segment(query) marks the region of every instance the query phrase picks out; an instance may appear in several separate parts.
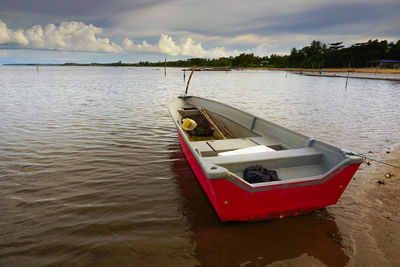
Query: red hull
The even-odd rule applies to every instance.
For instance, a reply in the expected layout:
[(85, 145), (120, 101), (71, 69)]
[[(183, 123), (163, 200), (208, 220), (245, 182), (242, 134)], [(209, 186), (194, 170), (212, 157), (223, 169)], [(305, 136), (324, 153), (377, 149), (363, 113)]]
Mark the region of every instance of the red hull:
[(245, 221), (263, 219), (282, 218), (288, 216), (294, 216), (316, 210), (326, 206), (336, 204), (346, 187), (357, 170), (360, 164), (353, 164), (341, 169), (335, 170), (329, 177), (321, 178), (325, 182), (316, 183), (311, 185), (306, 182), (300, 182), (288, 184), (284, 189), (282, 186), (268, 186), (260, 188), (263, 191), (251, 192), (247, 191), (227, 179), (209, 179), (205, 174), (183, 138), (178, 131), (180, 143), (185, 156), (195, 175), (218, 215), (221, 221)]

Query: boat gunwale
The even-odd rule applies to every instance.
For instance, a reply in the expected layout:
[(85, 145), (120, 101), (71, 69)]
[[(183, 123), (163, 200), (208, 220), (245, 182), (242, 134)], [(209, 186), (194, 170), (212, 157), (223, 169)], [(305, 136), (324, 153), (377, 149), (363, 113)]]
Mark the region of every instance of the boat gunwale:
[(305, 178), (306, 177), (286, 179), (277, 181), (266, 182), (251, 184), (249, 183), (239, 176), (232, 172), (229, 172), (230, 177), (227, 177), (227, 180), (238, 186), (243, 189), (249, 192), (258, 192), (274, 190), (279, 189), (285, 189), (306, 186), (322, 184), (328, 181), (335, 175), (342, 171), (351, 164), (343, 164), (340, 162), (335, 166), (324, 173), (320, 175), (313, 176)]
[(239, 187), (249, 192), (256, 192), (265, 191), (288, 188), (292, 188), (304, 186), (321, 184), (329, 181), (331, 177), (340, 172), (350, 165), (355, 164), (360, 164), (363, 160), (360, 158), (343, 154), (344, 158), (335, 165), (319, 175), (308, 177), (293, 178), (282, 180), (269, 182), (250, 184), (240, 177), (225, 167), (208, 162), (205, 158), (200, 156), (197, 152), (194, 146), (193, 146), (176, 119), (173, 115), (172, 112), (171, 102), (177, 99), (188, 98), (195, 98), (220, 104), (243, 113), (250, 116), (266, 122), (272, 125), (296, 135), (304, 137), (309, 139), (310, 144), (315, 141), (325, 145), (330, 149), (342, 151), (341, 149), (316, 139), (312, 139), (305, 135), (296, 132), (279, 125), (236, 108), (216, 101), (194, 96), (188, 96), (182, 97), (175, 98), (169, 102), (168, 109), (171, 116), (172, 117), (177, 129), (202, 169), (207, 178), (211, 180), (216, 179), (225, 179), (233, 183)]
[[(196, 98), (205, 101), (213, 102), (226, 107), (232, 109), (250, 117), (253, 117), (252, 126), (256, 120), (260, 120), (265, 122), (277, 128), (298, 136), (303, 137), (310, 140), (310, 141), (315, 139), (311, 137), (282, 126), (278, 124), (262, 118), (252, 114), (248, 112), (232, 106), (221, 102), (204, 98), (196, 96), (191, 95), (189, 96), (188, 96), (176, 97), (180, 99), (185, 99)], [(248, 128), (244, 125), (243, 125), (239, 122), (235, 121), (235, 123), (236, 123), (243, 127)], [(262, 134), (256, 132), (251, 129), (254, 133), (260, 136), (262, 136)], [(227, 117), (222, 114), (218, 114), (219, 116), (224, 117), (228, 119)]]

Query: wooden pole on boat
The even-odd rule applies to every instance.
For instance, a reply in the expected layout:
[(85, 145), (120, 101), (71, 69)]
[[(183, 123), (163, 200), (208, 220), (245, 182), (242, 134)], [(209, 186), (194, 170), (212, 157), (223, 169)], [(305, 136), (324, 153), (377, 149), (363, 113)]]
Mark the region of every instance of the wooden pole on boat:
[(203, 108), (204, 112), (208, 115), (216, 120), (225, 131), (228, 135), (229, 134), (232, 138), (233, 136), (228, 129), (226, 129), (223, 123), (215, 116), (210, 112), (207, 109)]
[[(226, 140), (226, 138), (218, 127), (210, 117), (208, 114), (206, 109), (201, 107), (197, 107), (192, 103), (188, 100), (187, 99), (187, 103), (188, 103), (197, 109), (207, 120), (216, 130), (223, 139)], [(228, 132), (225, 128), (224, 126), (224, 129)], [(232, 136), (231, 133), (230, 135)], [(193, 74), (193, 71), (192, 72)]]
[(209, 116), (205, 110), (206, 109), (202, 108), (198, 110), (205, 116), (205, 117), (214, 127), (223, 139), (226, 140), (226, 138), (215, 123), (214, 122)]
[(192, 71), (189, 77), (186, 88), (185, 93), (186, 96), (188, 94), (189, 86), (192, 76), (195, 70), (196, 66), (193, 66)]

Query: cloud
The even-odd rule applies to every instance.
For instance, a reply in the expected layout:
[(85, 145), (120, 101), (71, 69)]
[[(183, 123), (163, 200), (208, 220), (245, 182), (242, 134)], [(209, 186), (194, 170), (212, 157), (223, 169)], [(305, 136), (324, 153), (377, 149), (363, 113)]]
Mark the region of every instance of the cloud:
[(155, 45), (151, 45), (144, 41), (141, 44), (135, 45), (133, 41), (129, 39), (125, 39), (123, 42), (123, 46), (126, 51), (135, 52), (149, 52), (175, 56), (199, 57), (204, 58), (217, 58), (221, 57), (234, 56), (239, 54), (244, 51), (234, 50), (228, 51), (223, 47), (216, 47), (208, 50), (203, 48), (201, 43), (196, 43), (192, 38), (188, 38), (184, 39), (178, 44), (174, 41), (172, 37), (166, 34), (162, 34), (157, 44)]
[(27, 30), (19, 29), (15, 31), (9, 29), (5, 23), (0, 20), (0, 45), (11, 45), (29, 48), (40, 49), (77, 51), (85, 51), (119, 53), (133, 52), (156, 53), (174, 56), (203, 57), (213, 58), (237, 55), (241, 52), (237, 50), (228, 51), (223, 47), (216, 47), (208, 50), (204, 48), (200, 42), (196, 42), (191, 38), (182, 39), (179, 43), (175, 42), (172, 37), (166, 34), (162, 34), (157, 44), (152, 45), (145, 41), (136, 45), (134, 41), (127, 38), (124, 39), (122, 45), (110, 41), (110, 38), (100, 38), (98, 36), (103, 34), (103, 29), (90, 24), (88, 25), (82, 22), (71, 21), (69, 22), (61, 22), (59, 26), (53, 24), (49, 24), (45, 26), (36, 25)]
[[(218, 1), (204, 0), (187, 0), (183, 1), (169, 0), (117, 0), (113, 1), (99, 0), (94, 6), (92, 0), (53, 1), (43, 0), (28, 1), (12, 0), (1, 0), (0, 17), (7, 25), (0, 21), (0, 47), (47, 49), (62, 51), (86, 51), (113, 52), (115, 56), (125, 52), (125, 58), (135, 54), (134, 60), (162, 54), (177, 57), (213, 57), (228, 56), (244, 52), (252, 52), (258, 55), (266, 55), (283, 51), (289, 52), (293, 47), (301, 48), (316, 39), (325, 42), (344, 41), (346, 45), (372, 38), (385, 39), (392, 41), (398, 40), (400, 20), (399, 12), (400, 0), (347, 0), (325, 1), (295, 0), (268, 1), (252, 0), (245, 1), (235, 0), (222, 0)], [(107, 58), (112, 55), (104, 53), (98, 57)]]
[(144, 40), (141, 44), (137, 44), (137, 45), (131, 40), (127, 38), (125, 38), (123, 42), (123, 47), (125, 51), (130, 52), (141, 52), (152, 53), (157, 52), (157, 47), (154, 46), (149, 44), (145, 41)]
[(163, 34), (160, 39), (158, 45), (160, 52), (164, 54), (176, 56), (181, 54), (181, 47), (177, 46), (171, 37), (167, 35)]
[(97, 36), (102, 34), (103, 30), (90, 24), (88, 25), (81, 22), (72, 21), (68, 22), (61, 22), (59, 26), (53, 24), (49, 24), (45, 26), (36, 25), (27, 30), (19, 29), (15, 31), (8, 29), (7, 25), (0, 20), (0, 44), (15, 45), (30, 48), (60, 50), (87, 51), (114, 52), (122, 52), (122, 48), (117, 44), (111, 41), (107, 38), (99, 38)]

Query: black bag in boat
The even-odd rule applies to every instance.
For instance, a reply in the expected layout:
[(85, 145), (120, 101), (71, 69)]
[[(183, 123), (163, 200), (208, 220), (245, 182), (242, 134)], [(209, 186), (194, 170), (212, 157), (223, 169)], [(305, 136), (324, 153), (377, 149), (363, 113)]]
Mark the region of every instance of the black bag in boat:
[(279, 179), (276, 171), (275, 170), (271, 170), (264, 168), (260, 165), (253, 165), (255, 166), (250, 166), (245, 169), (243, 174), (244, 178), (244, 180), (248, 182), (249, 183), (256, 183), (273, 181), (277, 181), (281, 180)]

